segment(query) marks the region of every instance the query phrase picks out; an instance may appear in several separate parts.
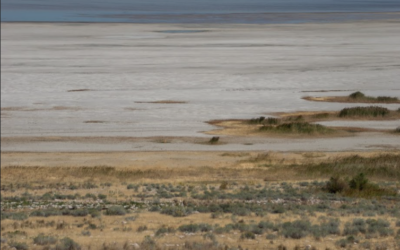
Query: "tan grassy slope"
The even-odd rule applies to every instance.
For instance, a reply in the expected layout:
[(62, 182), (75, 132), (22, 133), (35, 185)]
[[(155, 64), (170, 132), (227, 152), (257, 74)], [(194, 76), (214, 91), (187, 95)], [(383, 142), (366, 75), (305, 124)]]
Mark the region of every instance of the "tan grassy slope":
[[(304, 249), (308, 246), (318, 249), (339, 249), (342, 244), (355, 249), (364, 249), (369, 245), (373, 247), (384, 246), (394, 249), (399, 246), (396, 239), (397, 214), (396, 209), (398, 198), (391, 193), (389, 199), (379, 195), (379, 203), (366, 199), (329, 193), (324, 190), (324, 183), (331, 175), (352, 176), (364, 171), (371, 181), (388, 190), (398, 190), (400, 151), (388, 152), (305, 152), (280, 153), (276, 152), (179, 152), (59, 153), (2, 153), (1, 181), (2, 213), (2, 249), (9, 249), (16, 244), (25, 244), (31, 249), (44, 249), (58, 245), (58, 249), (63, 249), (64, 237), (69, 237), (83, 249), (183, 249), (236, 249), (240, 247), (251, 249)], [(366, 223), (369, 218), (383, 223), (375, 234), (352, 233), (355, 218)], [(53, 238), (55, 243), (37, 244), (38, 237)], [(332, 234), (320, 235), (320, 231), (328, 226), (327, 222), (332, 223)], [(106, 215), (113, 209), (121, 214)], [(355, 237), (356, 245), (350, 237)]]

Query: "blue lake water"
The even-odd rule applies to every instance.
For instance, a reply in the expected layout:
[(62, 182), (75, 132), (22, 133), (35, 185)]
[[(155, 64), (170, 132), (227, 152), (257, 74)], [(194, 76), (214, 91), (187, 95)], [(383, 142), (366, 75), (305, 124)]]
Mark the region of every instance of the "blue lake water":
[(399, 18), (394, 14), (379, 14), (375, 12), (400, 12), (400, 0), (279, 0), (160, 0), (65, 0), (1, 0), (1, 21), (6, 22), (123, 22), (146, 23), (286, 23), (309, 22), (327, 22), (347, 20), (361, 20)]

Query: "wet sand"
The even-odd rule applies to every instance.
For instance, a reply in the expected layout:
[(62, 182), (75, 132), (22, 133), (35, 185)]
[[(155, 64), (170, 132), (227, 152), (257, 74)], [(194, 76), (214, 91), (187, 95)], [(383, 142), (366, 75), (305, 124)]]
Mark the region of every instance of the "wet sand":
[[(233, 136), (221, 136), (221, 145), (207, 145), (210, 135), (203, 133), (217, 128), (205, 122), (215, 119), (247, 119), (279, 112), (312, 111), (336, 111), (346, 107), (361, 106), (369, 104), (317, 103), (304, 100), (303, 96), (345, 96), (357, 90), (372, 96), (384, 95), (400, 97), (399, 77), (400, 53), (400, 24), (396, 21), (372, 21), (322, 24), (241, 25), (237, 24), (100, 24), (2, 23), (1, 126), (1, 152), (36, 152), (177, 151), (205, 151), (224, 150), (228, 151), (265, 150), (292, 151), (329, 151), (372, 150), (386, 148), (400, 150), (399, 135), (379, 133), (358, 133), (350, 137), (303, 139)], [(360, 122), (353, 125), (377, 129), (394, 129), (400, 125), (400, 120), (392, 121)], [(382, 104), (393, 111), (399, 108), (399, 104)], [(347, 122), (335, 121), (333, 126), (353, 126)], [(172, 32), (195, 30), (203, 32)]]

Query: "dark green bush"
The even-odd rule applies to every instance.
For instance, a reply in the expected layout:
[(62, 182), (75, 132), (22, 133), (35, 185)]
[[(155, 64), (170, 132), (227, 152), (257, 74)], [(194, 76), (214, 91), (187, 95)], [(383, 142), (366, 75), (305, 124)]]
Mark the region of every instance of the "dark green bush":
[(221, 137), (215, 136), (213, 137), (209, 140), (209, 143), (214, 144), (218, 142), (220, 138)]
[(265, 125), (260, 128), (260, 131), (265, 131), (283, 133), (289, 133), (308, 134), (317, 134), (315, 133), (322, 134), (332, 132), (333, 130), (322, 125), (318, 124), (312, 124), (305, 122), (293, 122), (289, 123), (286, 123), (275, 126), (267, 126)]
[(306, 220), (297, 220), (293, 222), (287, 222), (283, 223), (282, 227), (282, 231), (283, 235), (287, 238), (299, 239), (307, 236), (311, 230), (311, 225), (310, 221)]
[(259, 222), (258, 227), (262, 229), (264, 231), (270, 230), (274, 231), (278, 231), (278, 227), (272, 222), (263, 221)]
[(265, 117), (264, 116), (260, 116), (262, 117), (250, 119), (249, 122), (251, 124), (257, 124), (262, 123), (265, 119)]
[(59, 244), (57, 244), (55, 250), (81, 250), (81, 249), (80, 245), (68, 237), (64, 237), (66, 238), (61, 239)]
[(351, 179), (349, 183), (350, 188), (355, 189), (361, 191), (367, 186), (369, 181), (365, 176), (363, 173), (361, 173)]
[(105, 200), (107, 197), (107, 195), (102, 194), (98, 194), (97, 198), (98, 196), (98, 199)]
[(77, 209), (73, 210), (66, 210), (62, 211), (62, 215), (68, 215), (78, 217), (83, 217), (88, 215), (89, 213), (87, 209)]
[(192, 210), (189, 208), (184, 207), (180, 206), (167, 206), (169, 207), (164, 207), (161, 209), (161, 213), (171, 215), (175, 217), (183, 217), (188, 215), (192, 213)]
[(326, 187), (325, 187), (328, 192), (333, 193), (339, 193), (343, 191), (344, 189), (348, 187), (348, 185), (346, 181), (339, 177), (331, 177), (329, 181), (327, 182)]
[(185, 225), (181, 225), (178, 229), (179, 231), (184, 232), (190, 233), (194, 233), (200, 230), (200, 228), (198, 224), (189, 224)]
[(176, 231), (173, 227), (169, 227), (163, 226), (157, 230), (155, 234), (155, 236), (161, 236), (167, 233), (174, 233)]
[(336, 241), (336, 245), (337, 245), (342, 248), (346, 248), (349, 245), (351, 245), (358, 241), (353, 237), (355, 236), (347, 236), (349, 237)]
[(388, 115), (390, 112), (387, 108), (375, 106), (371, 106), (367, 107), (359, 107), (345, 108), (340, 111), (339, 116), (340, 117), (355, 117), (359, 116), (366, 117), (374, 117), (383, 116), (381, 117)]
[(108, 215), (124, 215), (126, 214), (126, 210), (121, 206), (113, 206), (109, 208), (105, 211), (105, 213), (103, 214)]
[(379, 96), (375, 99), (377, 99), (377, 101), (382, 102), (391, 102), (398, 101), (398, 98), (394, 97), (384, 96)]
[(366, 98), (365, 94), (361, 93), (363, 92), (358, 91), (356, 92), (355, 92), (349, 95), (350, 98), (355, 99), (362, 99)]
[(54, 244), (58, 241), (57, 240), (55, 237), (51, 236), (47, 236), (42, 233), (40, 234), (33, 239), (35, 244), (39, 245), (43, 245)]
[(250, 231), (247, 231), (243, 233), (242, 232), (241, 237), (243, 239), (255, 239), (255, 235), (254, 233)]
[(15, 212), (17, 213), (9, 212), (3, 212), (2, 210), (1, 215), (1, 220), (7, 219), (16, 220), (24, 220), (28, 218), (28, 214), (27, 214), (23, 212)]
[(390, 228), (390, 224), (388, 221), (381, 219), (376, 220), (374, 219), (369, 219), (365, 222), (368, 224), (368, 233), (371, 234), (379, 234), (381, 237), (385, 237), (390, 235), (393, 234), (393, 229)]
[(30, 216), (42, 217), (57, 216), (62, 215), (62, 211), (58, 210), (46, 209), (48, 210), (36, 210), (32, 212), (31, 212)]
[(344, 235), (355, 235), (360, 234), (358, 233), (365, 234), (367, 231), (367, 225), (364, 219), (360, 218), (355, 218), (351, 223), (349, 222), (346, 223), (343, 232)]
[(137, 232), (142, 232), (148, 230), (148, 229), (146, 225), (142, 226), (139, 226), (137, 230)]
[(222, 190), (226, 190), (228, 186), (228, 182), (227, 181), (223, 181), (220, 186), (219, 189)]
[(389, 102), (394, 102), (398, 101), (398, 98), (394, 97), (384, 96), (379, 96), (375, 98), (375, 97), (366, 96), (361, 92), (357, 91), (349, 95), (349, 98), (356, 100), (364, 101), (371, 101), (384, 102), (382, 103)]
[[(340, 233), (340, 228), (339, 230), (340, 222), (339, 220), (331, 219), (327, 222), (323, 223), (318, 227), (315, 227), (313, 233), (316, 237), (316, 235), (324, 237), (328, 235), (339, 235)], [(316, 230), (318, 231), (315, 231)]]
[(27, 244), (22, 242), (16, 242), (12, 241), (14, 242), (9, 242), (8, 244), (11, 248), (15, 248), (17, 250), (28, 250), (29, 248)]

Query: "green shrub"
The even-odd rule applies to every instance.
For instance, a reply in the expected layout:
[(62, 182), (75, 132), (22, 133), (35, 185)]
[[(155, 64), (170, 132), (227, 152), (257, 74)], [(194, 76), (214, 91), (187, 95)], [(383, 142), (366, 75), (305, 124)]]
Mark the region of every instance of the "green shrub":
[(107, 197), (107, 195), (102, 194), (98, 194), (98, 199), (105, 200)]
[[(317, 230), (317, 233), (318, 235), (323, 237), (329, 235), (339, 235), (340, 233), (340, 228), (339, 230), (340, 222), (340, 221), (336, 219), (330, 219), (328, 222), (322, 223), (319, 227), (313, 228)], [(316, 231), (314, 229), (313, 234), (316, 235)]]
[(358, 241), (353, 237), (355, 236), (347, 236), (349, 237), (336, 241), (336, 245), (337, 245), (342, 248), (346, 248), (349, 245), (351, 245)]
[[(398, 166), (398, 162), (400, 162), (400, 155), (396, 154), (383, 154), (378, 156), (372, 157), (363, 157), (356, 155), (340, 158), (319, 163), (311, 163), (304, 166), (304, 165), (300, 168), (302, 173), (313, 174), (320, 174), (323, 176), (329, 175), (334, 176), (347, 176), (356, 175), (360, 173), (363, 173), (370, 176), (393, 179), (396, 180), (400, 179), (400, 170)], [(292, 167), (300, 167), (300, 165), (295, 165)]]
[(255, 235), (254, 233), (250, 231), (247, 231), (241, 234), (241, 239), (255, 239)]
[(200, 228), (198, 224), (189, 224), (185, 225), (181, 225), (178, 229), (179, 231), (184, 232), (190, 233), (194, 233), (200, 230)]
[(76, 209), (74, 210), (66, 210), (62, 211), (63, 216), (64, 215), (68, 215), (78, 217), (83, 217), (88, 215), (89, 213), (87, 209)]
[(145, 225), (143, 226), (139, 226), (137, 230), (137, 232), (142, 232), (148, 230), (147, 226)]
[(218, 142), (220, 138), (221, 137), (216, 136), (212, 137), (209, 141), (209, 143), (213, 144), (218, 143)]
[(400, 126), (395, 129), (395, 133), (400, 133)]
[(363, 92), (358, 91), (356, 92), (355, 92), (349, 95), (349, 98), (354, 99), (362, 99), (366, 98), (365, 94), (361, 93)]
[(1, 215), (1, 220), (7, 219), (16, 220), (24, 220), (28, 218), (28, 214), (27, 214), (23, 212), (15, 212), (17, 213), (9, 212), (3, 212), (2, 210)]
[(30, 216), (42, 217), (57, 216), (62, 215), (62, 211), (58, 210), (47, 209), (45, 210), (36, 210), (32, 212), (31, 212)]
[(183, 217), (188, 215), (192, 213), (192, 211), (190, 208), (186, 208), (181, 206), (167, 206), (169, 207), (164, 207), (161, 209), (161, 213), (171, 215), (175, 217)]
[(57, 244), (55, 250), (81, 250), (81, 249), (80, 245), (68, 237), (64, 237), (66, 238), (61, 239), (59, 244)]
[(350, 100), (351, 99), (363, 101), (371, 101), (384, 102), (382, 103), (389, 102), (394, 102), (398, 101), (398, 98), (394, 97), (384, 96), (379, 96), (375, 98), (375, 97), (366, 96), (361, 92), (357, 91), (349, 95)]
[(293, 222), (287, 222), (283, 223), (282, 227), (282, 231), (283, 235), (287, 238), (299, 239), (307, 236), (309, 233), (311, 229), (311, 225), (310, 221), (306, 220), (297, 220)]
[(257, 124), (262, 123), (265, 119), (265, 117), (261, 116), (262, 117), (250, 119), (249, 122), (251, 124)]
[(277, 125), (279, 123), (279, 119), (270, 117), (269, 117), (262, 123), (270, 125)]
[(8, 244), (11, 248), (15, 248), (17, 250), (28, 250), (29, 248), (27, 244), (22, 242), (9, 242)]
[(88, 192), (85, 196), (85, 198), (90, 199), (96, 200), (97, 199), (96, 195), (89, 193)]
[(172, 227), (169, 227), (163, 226), (157, 230), (155, 234), (156, 237), (161, 236), (167, 233), (174, 233), (175, 231), (176, 230)]
[(39, 245), (43, 245), (54, 244), (58, 241), (57, 240), (55, 237), (51, 236), (47, 236), (42, 233), (40, 234), (33, 239), (35, 244)]
[(226, 190), (228, 186), (228, 182), (227, 181), (223, 181), (220, 186), (219, 189), (222, 190)]
[(393, 102), (398, 101), (398, 98), (394, 97), (384, 96), (379, 96), (375, 99), (377, 99), (377, 101), (382, 102)]
[(368, 224), (368, 233), (371, 234), (378, 234), (382, 237), (385, 237), (390, 235), (393, 234), (393, 230), (390, 228), (390, 224), (388, 221), (381, 219), (376, 220), (374, 219), (369, 219), (365, 222)]
[(99, 218), (101, 216), (101, 212), (99, 210), (95, 209), (91, 209), (88, 211), (92, 218)]
[(357, 117), (361, 116), (364, 117), (376, 117), (380, 116), (382, 117), (388, 115), (390, 112), (387, 108), (375, 106), (371, 106), (367, 107), (359, 107), (345, 108), (340, 111), (339, 116), (340, 117)]
[(262, 229), (263, 231), (270, 230), (274, 231), (278, 231), (278, 227), (272, 222), (265, 221), (261, 221), (260, 223), (259, 221), (258, 227)]
[(339, 193), (343, 191), (348, 186), (347, 182), (342, 179), (343, 178), (337, 177), (331, 177), (329, 181), (327, 182), (326, 187), (325, 187), (328, 192), (333, 193)]
[(121, 206), (113, 206), (109, 208), (105, 211), (105, 213), (103, 214), (108, 215), (124, 215), (126, 214), (126, 210)]
[(368, 185), (368, 180), (362, 172), (351, 179), (349, 183), (350, 188), (361, 191)]
[(345, 235), (355, 235), (360, 234), (358, 233), (365, 234), (367, 231), (367, 225), (364, 219), (360, 218), (355, 218), (351, 223), (349, 222), (346, 223), (344, 228), (343, 233)]
[(265, 125), (260, 128), (260, 131), (276, 132), (281, 133), (287, 133), (308, 134), (323, 134), (332, 132), (333, 130), (322, 125), (318, 124), (312, 124), (305, 122), (293, 122), (289, 123), (285, 123), (275, 126), (267, 126)]

